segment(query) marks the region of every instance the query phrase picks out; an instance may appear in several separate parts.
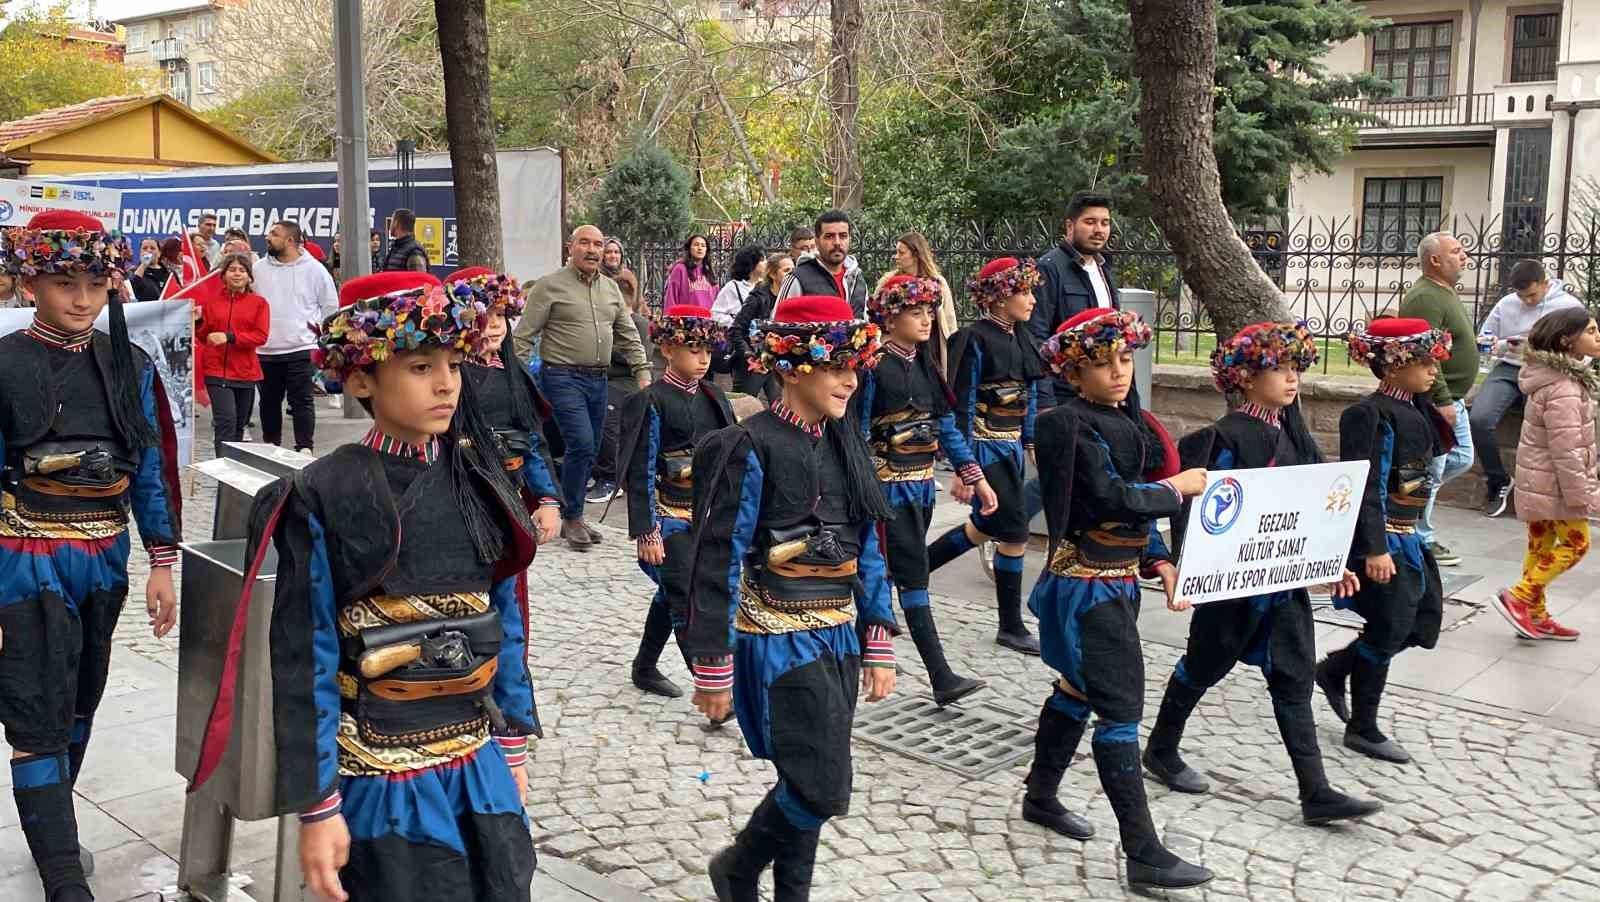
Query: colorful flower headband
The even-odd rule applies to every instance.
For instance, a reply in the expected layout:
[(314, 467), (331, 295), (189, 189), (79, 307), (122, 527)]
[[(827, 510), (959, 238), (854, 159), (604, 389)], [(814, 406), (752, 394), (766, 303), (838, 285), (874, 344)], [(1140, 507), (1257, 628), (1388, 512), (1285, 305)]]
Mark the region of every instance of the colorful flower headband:
[(488, 308), (473, 294), (453, 294), (436, 285), (390, 293), (356, 301), (326, 318), (312, 360), (327, 378), (342, 382), (357, 369), (381, 362), (397, 353), (429, 347), (449, 348), (471, 354), (477, 349)]
[(1040, 283), (1040, 277), (1034, 260), (1030, 258), (1018, 261), (1013, 258), (1001, 258), (985, 266), (978, 276), (968, 282), (968, 292), (975, 304), (983, 307), (992, 306), (1018, 294), (1030, 291)]
[(1262, 323), (1248, 326), (1216, 348), (1210, 358), (1215, 384), (1221, 392), (1240, 391), (1246, 376), (1287, 364), (1302, 372), (1314, 366), (1318, 359), (1316, 343), (1305, 321), (1293, 323)]
[(910, 308), (921, 306), (937, 309), (943, 301), (937, 280), (904, 276), (897, 276), (890, 279), (879, 292), (868, 300), (868, 311), (873, 321), (885, 326), (891, 318)]
[[(1346, 339), (1351, 357), (1363, 361), (1381, 378), (1387, 372), (1427, 359), (1440, 361), (1449, 359), (1453, 336), (1445, 330), (1421, 328), (1408, 334), (1382, 334), (1394, 330), (1383, 325), (1396, 323), (1401, 321), (1379, 319), (1368, 325), (1366, 330), (1350, 333)], [(1417, 320), (1424, 327), (1425, 321)]]
[(794, 372), (805, 374), (817, 367), (854, 369), (875, 367), (879, 359), (881, 330), (877, 324), (864, 320), (852, 320), (816, 323), (796, 323), (766, 320), (753, 322), (750, 329), (751, 344), (758, 354), (748, 362), (751, 372)]
[(1069, 320), (1040, 347), (1040, 355), (1052, 373), (1064, 376), (1084, 362), (1108, 360), (1112, 355), (1145, 347), (1152, 339), (1152, 329), (1135, 312), (1106, 309), (1085, 312)]
[(657, 345), (695, 346), (704, 347), (715, 353), (720, 353), (726, 350), (728, 342), (728, 329), (707, 316), (668, 315), (663, 314), (651, 318), (649, 325), (649, 338)]
[(526, 293), (516, 278), (504, 273), (476, 274), (467, 278), (446, 281), (447, 288), (459, 298), (475, 294), (477, 300), (485, 306), (489, 313), (503, 312), (508, 319), (514, 319), (522, 314), (526, 303)]
[(133, 256), (129, 244), (118, 232), (79, 228), (45, 230), (23, 227), (4, 229), (5, 273), (16, 276), (34, 276), (46, 273), (107, 275), (121, 272)]

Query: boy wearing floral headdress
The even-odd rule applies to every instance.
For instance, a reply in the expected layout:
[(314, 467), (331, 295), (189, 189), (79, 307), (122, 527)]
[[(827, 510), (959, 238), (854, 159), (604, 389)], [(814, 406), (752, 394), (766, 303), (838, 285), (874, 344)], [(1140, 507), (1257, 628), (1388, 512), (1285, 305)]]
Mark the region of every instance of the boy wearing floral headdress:
[[(1210, 788), (1201, 774), (1184, 763), (1178, 748), (1187, 720), (1208, 688), (1219, 682), (1238, 661), (1259, 666), (1266, 680), (1281, 737), (1296, 775), (1303, 819), (1314, 826), (1369, 815), (1382, 809), (1379, 803), (1351, 798), (1329, 786), (1311, 709), (1316, 652), (1309, 594), (1302, 588), (1199, 605), (1192, 617), (1186, 650), (1169, 681), (1142, 760), (1148, 772), (1169, 788), (1186, 793), (1204, 793)], [(1248, 326), (1217, 347), (1210, 360), (1218, 390), (1242, 397), (1243, 404), (1211, 425), (1185, 437), (1178, 445), (1181, 465), (1213, 471), (1320, 463), (1323, 458), (1302, 419), (1297, 401), (1300, 375), (1317, 362), (1316, 344), (1305, 324), (1264, 322)], [(1347, 570), (1333, 592), (1342, 598), (1356, 590), (1356, 576)], [(1174, 518), (1173, 553), (1181, 551), (1186, 514)]]
[(1023, 818), (1075, 839), (1086, 840), (1095, 832), (1088, 821), (1062, 807), (1057, 792), (1092, 712), (1097, 718), (1091, 747), (1102, 787), (1117, 818), (1129, 885), (1180, 888), (1200, 885), (1212, 879), (1210, 870), (1183, 861), (1164, 847), (1153, 824), (1144, 790), (1137, 743), (1144, 698), (1143, 657), (1137, 625), (1140, 600), (1139, 572), (1148, 566), (1160, 574), (1171, 610), (1185, 609), (1188, 603), (1175, 600), (1176, 570), (1155, 526), (1157, 518), (1176, 516), (1185, 498), (1205, 490), (1206, 470), (1196, 467), (1177, 473), (1176, 454), (1159, 423), (1130, 398), (1134, 351), (1150, 342), (1151, 330), (1135, 313), (1097, 307), (1068, 319), (1040, 350), (1048, 368), (1077, 389), (1075, 397), (1038, 417), (1038, 444), (1041, 486), (1050, 539), (1049, 563), (1031, 592), (1030, 607), (1039, 619), (1042, 660), (1060, 675), (1040, 714), (1035, 759), (1026, 780)]
[(853, 411), (870, 446), (883, 494), (893, 514), (884, 526), (884, 552), (911, 635), (926, 668), (937, 705), (944, 706), (983, 688), (987, 683), (957, 674), (947, 661), (929, 603), (926, 536), (935, 503), (934, 458), (942, 450), (957, 471), (951, 490), (958, 501), (968, 502), (975, 493), (981, 497), (980, 513), (993, 514), (998, 502), (954, 421), (951, 393), (935, 367), (927, 343), (942, 295), (937, 281), (902, 275), (887, 279), (868, 303), (869, 314), (886, 335), (878, 366), (866, 370), (852, 402)]
[(720, 902), (756, 902), (759, 874), (772, 863), (776, 900), (807, 899), (821, 827), (828, 818), (847, 813), (852, 792), (851, 725), (859, 691), (871, 703), (894, 690), (894, 619), (877, 526), (890, 516), (860, 432), (844, 418), (861, 369), (874, 365), (879, 353), (878, 326), (856, 317), (845, 300), (834, 296), (800, 296), (780, 300), (771, 319), (757, 322), (752, 331), (753, 365), (780, 376), (784, 394), (769, 409), (707, 436), (694, 454), (694, 536), (685, 643), (694, 663), (695, 706), (716, 722), (735, 711), (750, 752), (773, 763), (779, 776), (732, 845), (713, 857), (708, 872)]
[(1343, 460), (1368, 460), (1371, 464), (1354, 535), (1349, 566), (1361, 576), (1360, 591), (1334, 604), (1358, 612), (1366, 621), (1360, 636), (1348, 646), (1327, 656), (1316, 668), (1315, 679), (1336, 715), (1346, 723), (1344, 746), (1368, 756), (1397, 763), (1410, 762), (1410, 753), (1379, 730), (1377, 716), (1392, 657), (1408, 647), (1433, 648), (1441, 628), (1443, 596), (1437, 562), (1417, 534), (1416, 525), (1433, 488), (1429, 462), (1453, 447), (1453, 433), (1426, 395), (1438, 374), (1438, 361), (1449, 358), (1451, 333), (1430, 328), (1425, 319), (1381, 317), (1347, 339), (1352, 358), (1366, 363), (1380, 380), (1379, 389), (1345, 410), (1340, 419), (1340, 453)]
[(708, 434), (736, 423), (730, 404), (719, 388), (705, 377), (714, 353), (720, 353), (727, 345), (726, 329), (713, 320), (709, 308), (678, 304), (650, 323), (650, 336), (667, 361), (667, 369), (653, 384), (631, 395), (623, 407), (619, 458), (624, 468), (621, 481), (627, 500), (630, 536), (635, 540), (640, 567), (659, 588), (651, 600), (642, 640), (631, 669), (632, 683), (642, 691), (671, 698), (681, 697), (681, 690), (659, 670), (660, 656), (668, 639), (688, 621), (689, 562), (695, 477), (693, 461), (696, 446)]
[(536, 862), (523, 806), (527, 736), (538, 732), (516, 583), (534, 553), (534, 531), (459, 366), (479, 343), (486, 310), (473, 294), (452, 294), (425, 272), (390, 272), (352, 279), (340, 289), (341, 308), (323, 324), (314, 358), (326, 376), (341, 382), (373, 416), (374, 426), (360, 442), (348, 444), (263, 490), (252, 512), (247, 574), (215, 703), (203, 737), (193, 785), (203, 785), (223, 758), (230, 735), (239, 646), (249, 614), (253, 583), (271, 542), (278, 552), (271, 648), (277, 777), (276, 808), (301, 817), (300, 856), (307, 886), (322, 898), (398, 902), (526, 902)]
[[(20, 279), (35, 299), (34, 321), (27, 329), (0, 337), (0, 652), (0, 719), (11, 756), (12, 787), (21, 826), (49, 902), (78, 902), (92, 898), (85, 879), (93, 861), (79, 846), (72, 794), (107, 678), (112, 637), (128, 591), (129, 513), (137, 522), (151, 565), (145, 602), (156, 637), (165, 636), (177, 618), (172, 572), (181, 533), (175, 438), (165, 391), (152, 360), (129, 341), (119, 288), (132, 253), (124, 240), (92, 217), (64, 210), (35, 214), (25, 227), (3, 230), (4, 271)], [(93, 323), (109, 302), (110, 335), (93, 331)]]
[(1044, 375), (1037, 344), (1027, 325), (1034, 303), (1033, 288), (1040, 280), (1033, 261), (1006, 257), (989, 262), (968, 285), (969, 294), (984, 316), (958, 331), (951, 339), (949, 356), (956, 427), (968, 443), (999, 504), (988, 512), (975, 497), (970, 521), (947, 532), (928, 546), (929, 571), (935, 570), (979, 544), (994, 539), (998, 549), (993, 564), (998, 614), (997, 644), (1025, 654), (1039, 655), (1039, 641), (1026, 629), (1021, 612), (1023, 561), (1030, 532), (1024, 494), (1025, 454), (1032, 454), (1038, 380)]

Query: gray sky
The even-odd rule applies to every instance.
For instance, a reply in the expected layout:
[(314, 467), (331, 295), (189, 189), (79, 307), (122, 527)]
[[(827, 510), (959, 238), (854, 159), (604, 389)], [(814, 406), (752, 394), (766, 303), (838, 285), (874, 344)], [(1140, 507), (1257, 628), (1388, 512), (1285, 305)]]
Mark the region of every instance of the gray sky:
[[(193, 5), (197, 0), (72, 0), (68, 11), (74, 18), (83, 18), (87, 16), (91, 6), (95, 8), (97, 16), (108, 19), (115, 19), (157, 12), (167, 9), (175, 9)], [(27, 4), (21, 3), (7, 4), (8, 8), (20, 8), (26, 4), (41, 8), (50, 4), (45, 0), (32, 0)]]

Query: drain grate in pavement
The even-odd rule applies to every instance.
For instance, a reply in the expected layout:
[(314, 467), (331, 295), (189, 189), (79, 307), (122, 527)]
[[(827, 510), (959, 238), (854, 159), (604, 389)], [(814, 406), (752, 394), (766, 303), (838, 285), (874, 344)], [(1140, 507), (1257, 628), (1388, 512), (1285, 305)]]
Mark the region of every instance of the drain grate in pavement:
[(1011, 766), (1032, 753), (1035, 726), (1026, 715), (986, 702), (940, 709), (928, 696), (910, 696), (862, 708), (855, 719), (855, 737), (869, 744), (976, 779)]

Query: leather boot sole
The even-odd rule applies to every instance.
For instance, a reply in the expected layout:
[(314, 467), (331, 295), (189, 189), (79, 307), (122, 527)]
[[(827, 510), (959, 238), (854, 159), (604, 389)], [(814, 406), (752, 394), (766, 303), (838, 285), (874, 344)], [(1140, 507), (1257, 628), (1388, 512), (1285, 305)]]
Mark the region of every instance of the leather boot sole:
[(1412, 756), (1401, 746), (1390, 739), (1386, 739), (1382, 742), (1373, 742), (1358, 734), (1346, 733), (1343, 740), (1344, 747), (1375, 759), (1400, 764), (1411, 763)]
[(735, 866), (733, 859), (737, 854), (737, 848), (730, 846), (717, 853), (708, 864), (708, 875), (718, 902), (758, 902), (758, 883), (753, 881), (748, 883), (741, 881), (732, 873)]
[(1095, 832), (1093, 825), (1083, 817), (1070, 812), (1058, 815), (1040, 808), (1024, 797), (1022, 813), (1026, 821), (1045, 827), (1057, 833), (1079, 841), (1086, 841), (1092, 838)]
[(1168, 867), (1160, 868), (1127, 859), (1127, 880), (1130, 887), (1140, 886), (1173, 889), (1191, 888), (1208, 883), (1214, 876), (1209, 869), (1182, 861)]
[(633, 685), (643, 692), (669, 698), (680, 698), (683, 694), (680, 688), (669, 679), (659, 674), (653, 675), (634, 671), (631, 678)]
[(935, 689), (933, 694), (936, 705), (942, 708), (958, 701), (963, 698), (987, 687), (987, 682), (982, 680), (964, 677), (958, 677), (955, 685), (948, 689), (943, 690)]
[(1175, 791), (1188, 794), (1203, 794), (1209, 791), (1209, 783), (1196, 769), (1185, 766), (1181, 771), (1172, 771), (1154, 755), (1147, 748), (1142, 758), (1142, 762), (1147, 773), (1158, 782)]
[(997, 632), (996, 641), (1002, 647), (1028, 655), (1037, 656), (1041, 654), (1038, 639), (1030, 634), (1019, 634), (1003, 632)]
[(1357, 820), (1380, 812), (1384, 809), (1381, 802), (1356, 799), (1348, 797), (1336, 802), (1315, 804), (1302, 803), (1303, 823), (1312, 826), (1321, 826), (1344, 820)]
[(1349, 723), (1349, 711), (1345, 692), (1343, 687), (1335, 683), (1332, 679), (1326, 675), (1326, 659), (1316, 667), (1314, 674), (1314, 682), (1323, 693), (1330, 707), (1342, 723)]

